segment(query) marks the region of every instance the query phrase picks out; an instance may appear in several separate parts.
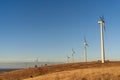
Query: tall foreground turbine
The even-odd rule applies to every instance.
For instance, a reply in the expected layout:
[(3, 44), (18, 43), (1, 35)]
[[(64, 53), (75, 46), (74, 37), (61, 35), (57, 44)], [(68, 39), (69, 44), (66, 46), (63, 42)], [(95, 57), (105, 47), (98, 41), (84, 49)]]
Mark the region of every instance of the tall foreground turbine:
[(104, 23), (104, 17), (102, 17), (104, 16), (100, 17), (100, 21), (98, 21), (98, 23), (100, 26), (100, 31), (101, 43), (101, 54), (102, 58), (101, 56), (102, 60), (102, 63), (105, 63), (105, 55), (104, 42), (104, 36), (103, 29), (105, 26), (104, 25), (105, 21)]

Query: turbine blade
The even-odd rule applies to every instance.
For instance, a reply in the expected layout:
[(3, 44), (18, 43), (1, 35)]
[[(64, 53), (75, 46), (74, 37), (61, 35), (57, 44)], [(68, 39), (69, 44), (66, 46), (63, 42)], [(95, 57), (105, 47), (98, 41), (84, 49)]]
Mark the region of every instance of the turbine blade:
[(99, 15), (100, 20), (104, 23), (105, 23), (104, 19), (104, 15), (100, 16)]
[(84, 37), (84, 41), (86, 44), (86, 37)]
[(75, 54), (75, 52), (72, 48), (72, 54)]
[(99, 19), (102, 20), (102, 18), (103, 17), (99, 16)]
[(85, 36), (84, 38), (84, 44), (89, 47), (89, 44), (88, 46)]
[(106, 32), (106, 28), (105, 25), (103, 25), (104, 29), (105, 33)]
[(104, 15), (103, 15), (99, 17), (101, 18), (100, 19), (103, 23), (103, 27), (105, 33), (106, 31), (105, 23), (104, 16)]
[(86, 45), (87, 47), (91, 47), (87, 44)]

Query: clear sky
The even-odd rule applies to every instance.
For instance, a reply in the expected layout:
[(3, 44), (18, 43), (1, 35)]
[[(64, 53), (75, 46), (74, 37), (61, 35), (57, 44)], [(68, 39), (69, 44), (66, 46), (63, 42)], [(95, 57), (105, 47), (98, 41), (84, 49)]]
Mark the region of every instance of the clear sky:
[(120, 30), (120, 1), (118, 0), (0, 0), (0, 61), (21, 60), (39, 58), (39, 60), (52, 60), (56, 61), (59, 60), (63, 61), (67, 55), (71, 57), (72, 49), (73, 48), (76, 52), (75, 56), (75, 60), (78, 61), (83, 61), (83, 40), (85, 35), (89, 46), (87, 49), (87, 54), (89, 62), (90, 61), (101, 59), (100, 44), (100, 29), (98, 24), (97, 23), (99, 19), (99, 16), (104, 15), (106, 24), (105, 23), (106, 28), (105, 39), (105, 47), (106, 59), (115, 60), (120, 60), (120, 36), (119, 38)]

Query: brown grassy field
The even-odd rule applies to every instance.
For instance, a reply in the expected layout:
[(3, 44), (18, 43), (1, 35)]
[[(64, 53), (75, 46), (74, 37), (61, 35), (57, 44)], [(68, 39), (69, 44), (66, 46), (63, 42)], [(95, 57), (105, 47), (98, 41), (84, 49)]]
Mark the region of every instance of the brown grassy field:
[[(17, 70), (8, 72), (1, 72), (0, 75), (0, 80), (24, 80), (22, 79), (31, 80), (120, 80), (119, 77), (120, 79), (120, 62), (108, 62), (104, 64), (103, 64), (99, 62), (90, 62), (86, 63), (77, 63), (61, 64), (57, 65), (45, 66), (34, 68), (30, 68), (21, 70)], [(105, 78), (107, 77), (108, 79)], [(98, 77), (95, 77), (96, 76)]]
[(91, 68), (85, 69), (81, 69), (68, 71), (56, 72), (57, 73), (48, 74), (41, 76), (40, 76), (33, 78), (23, 79), (26, 80), (120, 80), (120, 67), (111, 67), (109, 68), (97, 68), (89, 69)]

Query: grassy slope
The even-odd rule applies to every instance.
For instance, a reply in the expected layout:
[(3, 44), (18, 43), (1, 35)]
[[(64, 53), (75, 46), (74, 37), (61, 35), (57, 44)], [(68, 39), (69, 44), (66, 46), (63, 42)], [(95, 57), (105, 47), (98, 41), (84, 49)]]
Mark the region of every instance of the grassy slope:
[(64, 71), (69, 71), (79, 69), (87, 69), (91, 68), (89, 69), (96, 68), (100, 68), (115, 67), (119, 67), (120, 66), (120, 62), (111, 62), (103, 64), (96, 62), (91, 62), (87, 63), (76, 63), (64, 64), (56, 65), (46, 66), (35, 68), (31, 68), (22, 70), (18, 70), (14, 71), (6, 72), (0, 74), (0, 80), (19, 80), (27, 78), (34, 77), (42, 75), (49, 74), (50, 73), (51, 74), (52, 73)]
[(48, 74), (41, 76), (37, 76), (39, 77), (24, 79), (27, 80), (120, 80), (120, 67), (111, 67), (107, 68), (105, 67), (103, 68), (94, 68), (90, 69), (92, 68), (84, 69), (80, 69), (68, 71), (56, 72), (57, 73)]

